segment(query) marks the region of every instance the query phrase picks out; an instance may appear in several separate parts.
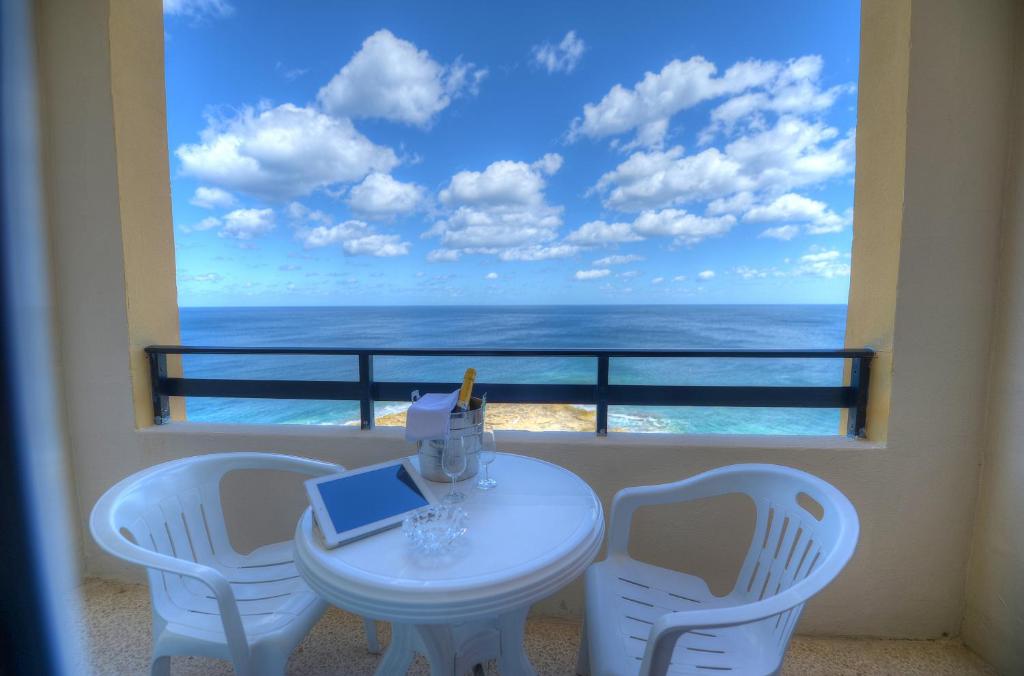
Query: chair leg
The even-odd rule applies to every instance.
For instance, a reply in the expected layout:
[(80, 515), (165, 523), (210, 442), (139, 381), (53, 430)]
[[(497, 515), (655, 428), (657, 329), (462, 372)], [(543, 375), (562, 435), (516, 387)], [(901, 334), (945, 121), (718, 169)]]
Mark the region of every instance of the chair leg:
[(377, 631), (376, 622), (369, 618), (363, 618), (364, 626), (367, 639), (368, 651), (373, 654), (379, 654), (381, 651), (377, 635)]
[(151, 660), (150, 672), (151, 676), (170, 676), (170, 656), (154, 656)]
[(245, 674), (253, 676), (284, 676), (286, 673), (287, 665), (290, 654), (277, 652), (265, 651), (263, 654), (253, 655), (248, 661), (244, 668), (240, 668), (236, 665), (235, 674)]
[(580, 641), (575, 672), (579, 676), (589, 676), (590, 672), (589, 653), (589, 643), (586, 622), (584, 621), (581, 626), (580, 637)]

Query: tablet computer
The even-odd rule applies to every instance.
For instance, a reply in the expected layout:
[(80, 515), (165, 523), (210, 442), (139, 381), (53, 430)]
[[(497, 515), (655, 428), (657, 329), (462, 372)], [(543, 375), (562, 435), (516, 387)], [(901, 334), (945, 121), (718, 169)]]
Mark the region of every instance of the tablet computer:
[(418, 509), (439, 502), (428, 483), (412, 466), (408, 459), (379, 464), (308, 480), (305, 485), (315, 519), (327, 547), (335, 547), (399, 525), (408, 514)]

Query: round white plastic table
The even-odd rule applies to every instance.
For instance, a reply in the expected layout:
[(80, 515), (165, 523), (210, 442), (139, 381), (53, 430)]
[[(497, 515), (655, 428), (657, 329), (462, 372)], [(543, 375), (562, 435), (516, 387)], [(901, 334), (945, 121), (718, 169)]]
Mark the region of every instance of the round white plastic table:
[[(328, 602), (357, 614), (393, 622), (392, 641), (377, 669), (377, 675), (405, 674), (417, 650), (428, 658), (433, 676), (463, 674), (482, 662), (497, 657), (502, 675), (536, 674), (522, 647), (526, 615), (531, 605), (555, 592), (583, 573), (596, 555), (603, 539), (604, 522), (601, 504), (591, 488), (572, 472), (553, 464), (522, 456), (499, 453), (491, 466), (491, 474), (498, 482), (497, 488), (484, 492), (475, 489), (476, 476), (457, 485), (468, 496), (463, 505), (469, 515), (468, 531), (451, 554), (442, 559), (423, 559), (412, 552), (401, 529), (394, 529), (333, 549), (324, 548), (313, 530), (311, 512), (307, 509), (298, 523), (295, 540), (297, 568), (310, 586)], [(448, 489), (443, 483), (435, 485), (439, 494)]]

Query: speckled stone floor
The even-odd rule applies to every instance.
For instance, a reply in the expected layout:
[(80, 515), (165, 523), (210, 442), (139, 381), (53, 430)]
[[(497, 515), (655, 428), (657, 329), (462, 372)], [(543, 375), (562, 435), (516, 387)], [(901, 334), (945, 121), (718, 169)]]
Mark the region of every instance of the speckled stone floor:
[[(794, 637), (783, 670), (784, 675), (933, 676), (996, 676), (996, 672), (973, 653), (954, 641), (906, 641)], [(84, 624), (79, 629), (87, 649), (79, 672), (83, 674), (112, 675), (147, 674), (150, 643), (150, 611), (148, 591), (145, 586), (90, 579), (82, 587)], [(327, 674), (350, 675), (372, 674), (380, 657), (367, 652), (360, 619), (332, 608), (291, 656), (287, 674), (302, 675)], [(569, 621), (537, 618), (527, 622), (526, 649), (539, 674), (554, 676), (573, 675), (580, 625)], [(183, 657), (171, 659), (173, 676), (233, 674), (229, 663), (205, 658)], [(408, 673), (417, 675), (430, 673), (424, 660), (419, 657)], [(390, 638), (388, 625), (380, 624), (380, 639), (385, 646)], [(498, 674), (493, 664), (487, 666), (487, 674)]]

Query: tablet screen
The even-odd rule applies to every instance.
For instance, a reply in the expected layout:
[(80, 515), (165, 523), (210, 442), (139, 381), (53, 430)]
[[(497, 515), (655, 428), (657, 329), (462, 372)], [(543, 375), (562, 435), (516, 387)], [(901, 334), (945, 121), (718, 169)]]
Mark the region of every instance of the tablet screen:
[(429, 504), (428, 500), (421, 492), (405, 468), (400, 463), (316, 484), (321, 498), (336, 531), (340, 533), (367, 525)]

